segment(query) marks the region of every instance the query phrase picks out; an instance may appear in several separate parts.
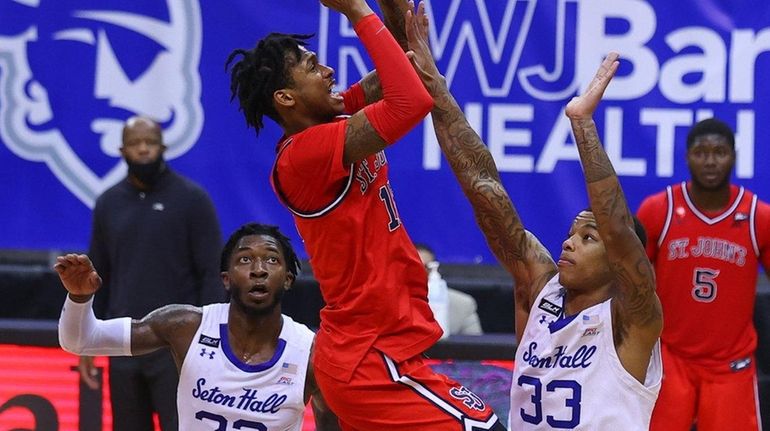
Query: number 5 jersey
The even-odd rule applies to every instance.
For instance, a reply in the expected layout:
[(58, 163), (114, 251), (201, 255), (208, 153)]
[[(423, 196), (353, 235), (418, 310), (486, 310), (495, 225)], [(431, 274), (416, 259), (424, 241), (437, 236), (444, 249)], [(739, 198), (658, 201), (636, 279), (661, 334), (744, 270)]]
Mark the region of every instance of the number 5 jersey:
[(728, 372), (730, 362), (751, 356), (756, 349), (757, 336), (752, 320), (759, 262), (766, 268), (770, 268), (770, 207), (743, 187), (731, 186), (729, 205), (720, 212), (706, 213), (695, 207), (688, 193), (687, 184), (682, 182), (644, 200), (639, 209), (638, 216), (648, 233), (647, 253), (655, 268), (658, 288), (657, 292), (663, 306), (665, 323), (661, 339), (672, 352), (697, 364)]
[(517, 348), (511, 392), (511, 410), (509, 416), (509, 430), (541, 430), (564, 429), (591, 430), (648, 430), (650, 418), (661, 384), (662, 370), (659, 343), (654, 346), (648, 369), (645, 384), (641, 383), (625, 370), (616, 353), (612, 330), (611, 299), (588, 308), (573, 316), (564, 316), (563, 291), (557, 275), (548, 282), (534, 302), (521, 342)]

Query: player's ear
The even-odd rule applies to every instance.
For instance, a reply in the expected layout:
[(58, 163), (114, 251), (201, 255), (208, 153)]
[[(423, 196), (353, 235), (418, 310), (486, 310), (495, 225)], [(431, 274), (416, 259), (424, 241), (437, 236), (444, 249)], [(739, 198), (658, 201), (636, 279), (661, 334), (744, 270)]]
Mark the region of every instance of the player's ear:
[(295, 281), (295, 275), (291, 273), (287, 273), (287, 275), (286, 279), (284, 283), (284, 290), (290, 290), (291, 286), (292, 286), (294, 281)]
[(223, 271), (219, 273), (222, 280), (225, 289), (229, 294), (230, 290), (230, 282), (229, 275), (227, 271)]
[(275, 104), (279, 106), (288, 107), (294, 106), (296, 103), (296, 99), (291, 89), (284, 88), (277, 90), (273, 93), (273, 99)]

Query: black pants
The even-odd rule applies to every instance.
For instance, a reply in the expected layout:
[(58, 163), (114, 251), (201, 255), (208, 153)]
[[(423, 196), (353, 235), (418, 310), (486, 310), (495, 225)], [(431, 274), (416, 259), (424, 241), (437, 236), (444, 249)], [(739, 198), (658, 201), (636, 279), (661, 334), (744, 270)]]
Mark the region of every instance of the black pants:
[(114, 431), (153, 431), (152, 413), (157, 411), (162, 431), (178, 431), (178, 423), (176, 404), (176, 394), (178, 382), (178, 372), (169, 349), (164, 349), (147, 355), (132, 357), (111, 357), (109, 373)]

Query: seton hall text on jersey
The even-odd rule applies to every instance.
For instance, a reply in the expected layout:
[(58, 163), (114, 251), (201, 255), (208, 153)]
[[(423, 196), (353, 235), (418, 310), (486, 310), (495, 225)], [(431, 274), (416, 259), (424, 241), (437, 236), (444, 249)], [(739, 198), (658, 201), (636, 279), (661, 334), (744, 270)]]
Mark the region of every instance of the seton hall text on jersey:
[[(380, 151), (374, 155), (371, 159), (364, 159), (358, 165), (356, 169), (355, 178), (359, 184), (361, 193), (364, 194), (368, 188), (368, 187), (377, 177), (379, 170), (387, 164), (387, 160), (384, 151)], [(370, 166), (370, 160), (372, 161), (372, 166)]]
[(699, 236), (695, 245), (689, 246), (690, 238), (682, 238), (671, 240), (668, 245), (668, 260), (684, 259), (690, 257), (708, 257), (735, 264), (742, 267), (746, 264), (747, 249), (740, 245), (724, 239)]
[(582, 345), (572, 354), (567, 354), (567, 347), (562, 345), (555, 348), (555, 352), (550, 356), (539, 358), (535, 353), (538, 346), (537, 342), (530, 342), (528, 349), (522, 354), (522, 359), (530, 365), (535, 368), (586, 368), (591, 365), (590, 360), (598, 348), (594, 345), (590, 346)]
[(221, 391), (218, 386), (208, 389), (203, 388), (206, 384), (206, 378), (199, 378), (196, 383), (196, 387), (192, 391), (193, 397), (213, 404), (230, 407), (244, 411), (275, 414), (279, 411), (281, 406), (287, 400), (287, 396), (274, 393), (263, 400), (257, 399), (257, 389), (243, 388), (244, 393), (238, 396), (226, 394)]

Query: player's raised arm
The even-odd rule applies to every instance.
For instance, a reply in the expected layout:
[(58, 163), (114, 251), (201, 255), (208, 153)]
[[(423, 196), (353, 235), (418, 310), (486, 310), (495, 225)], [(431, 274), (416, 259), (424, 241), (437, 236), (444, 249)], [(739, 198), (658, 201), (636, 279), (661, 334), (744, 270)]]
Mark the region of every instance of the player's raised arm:
[[(413, 10), (414, 6), (412, 1), (400, 0), (376, 0), (383, 15), (383, 19), (385, 26), (391, 33), (401, 48), (404, 52), (408, 52), (408, 44), (404, 27), (406, 13)], [(363, 99), (352, 101), (351, 106), (346, 103), (347, 112), (354, 113), (361, 109), (366, 105), (370, 104), (382, 99), (383, 95), (380, 80), (376, 70), (368, 73), (357, 83), (362, 91)]]
[(345, 164), (353, 163), (380, 151), (403, 136), (420, 122), (432, 107), (432, 101), (429, 94), (425, 91), (402, 49), (380, 20), (363, 0), (322, 0), (323, 4), (336, 10), (345, 15), (353, 25), (356, 32), (373, 61), (376, 69), (382, 91), (382, 99), (367, 106), (350, 117), (347, 124), (343, 160)]
[(567, 106), (566, 113), (570, 120), (584, 172), (591, 207), (601, 239), (606, 247), (610, 267), (614, 274), (618, 290), (613, 301), (613, 326), (615, 341), (621, 360), (633, 375), (644, 375), (649, 359), (649, 350), (659, 337), (662, 327), (662, 315), (660, 302), (655, 292), (655, 279), (653, 270), (642, 245), (634, 230), (633, 220), (615, 171), (600, 141), (592, 116), (619, 65), (618, 54), (613, 52), (604, 60), (592, 81), (583, 94), (572, 99)]
[(422, 2), (414, 16), (407, 15), (407, 33), (410, 50), (414, 51), (413, 64), (434, 99), (432, 118), (439, 144), (473, 209), (477, 221), (492, 251), (503, 266), (511, 273), (515, 280), (517, 338), (521, 336), (532, 302), (540, 290), (556, 272), (556, 267), (549, 253), (536, 237), (526, 230), (502, 183), (492, 155), (479, 136), (471, 127), (447, 86), (444, 78), (437, 69), (429, 48), (428, 35), (428, 20)]
[[(413, 10), (413, 2), (404, 0), (376, 0), (383, 15), (383, 19), (385, 26), (391, 33), (401, 48), (405, 53), (408, 49), (408, 44), (404, 28), (405, 16), (407, 12)], [(357, 84), (361, 92), (358, 99), (346, 100), (346, 112), (353, 114), (367, 105), (382, 99), (382, 90), (380, 81), (376, 69), (365, 75)]]
[[(96, 319), (92, 308), (93, 296), (101, 284), (101, 280), (87, 255), (68, 254), (64, 256), (59, 256), (54, 267), (68, 293), (59, 321), (59, 342), (63, 349), (69, 352), (81, 355), (98, 356), (128, 356), (149, 353), (164, 347), (171, 347), (175, 354), (181, 353), (183, 358), (186, 351), (183, 343), (176, 342), (183, 339), (182, 335), (197, 328), (200, 316), (195, 307), (184, 305), (170, 305), (154, 311), (141, 320), (133, 320), (127, 317), (104, 320)], [(176, 351), (181, 347), (185, 352)]]

